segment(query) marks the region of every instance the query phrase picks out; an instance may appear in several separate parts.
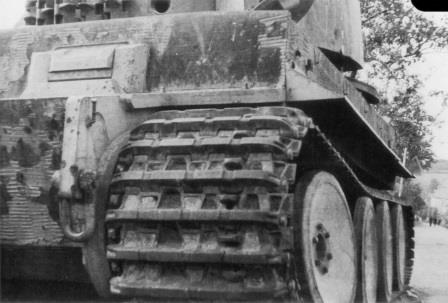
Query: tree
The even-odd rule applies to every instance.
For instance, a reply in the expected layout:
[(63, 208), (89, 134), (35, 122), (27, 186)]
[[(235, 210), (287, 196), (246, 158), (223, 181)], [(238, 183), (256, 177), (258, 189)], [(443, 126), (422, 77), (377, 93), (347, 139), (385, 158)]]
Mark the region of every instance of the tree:
[(436, 179), (432, 178), (434, 179), (431, 179), (429, 186), (429, 193), (432, 194), (439, 188), (440, 184), (440, 182)]
[(448, 32), (447, 28), (438, 26), (432, 21), (428, 19), (411, 5), (411, 1), (395, 0), (361, 0), (363, 31), (366, 38), (365, 53), (365, 59), (375, 68), (377, 77), (382, 77), (386, 79), (394, 79), (405, 80), (409, 75), (407, 68), (412, 64), (420, 60), (425, 51), (441, 48), (447, 45), (446, 39)]
[(428, 115), (424, 109), (424, 102), (422, 97), (418, 91), (422, 86), (416, 79), (415, 84), (401, 89), (396, 88), (395, 95), (389, 102), (384, 102), (380, 105), (379, 110), (382, 114), (391, 118), (391, 123), (395, 128), (398, 134), (397, 143), (399, 151), (403, 151), (406, 147), (408, 150), (408, 159), (418, 158), (424, 169), (428, 169), (435, 160), (434, 154), (432, 150), (430, 125), (435, 122), (434, 117)]
[(423, 198), (422, 197), (423, 191), (420, 185), (417, 183), (411, 180), (407, 180), (404, 185), (402, 195), (401, 197), (412, 204), (413, 207), (416, 212), (422, 210), (426, 209), (426, 204)]
[[(378, 108), (379, 112), (391, 118), (391, 124), (396, 127), (399, 139), (398, 147), (401, 152), (408, 147), (408, 159), (417, 157), (422, 163), (423, 168), (429, 168), (434, 161), (434, 155), (431, 149), (431, 134), (429, 126), (436, 119), (426, 113), (423, 107), (424, 101), (420, 93), (422, 86), (422, 81), (419, 76), (411, 73), (410, 68), (413, 64), (421, 60), (425, 51), (445, 47), (448, 43), (447, 38), (448, 32), (446, 27), (437, 26), (433, 21), (428, 19), (411, 5), (411, 1), (393, 0), (361, 0), (363, 30), (365, 38), (365, 60), (367, 64), (367, 74), (364, 80), (377, 87), (382, 97), (382, 101)], [(434, 92), (435, 95), (441, 92)]]

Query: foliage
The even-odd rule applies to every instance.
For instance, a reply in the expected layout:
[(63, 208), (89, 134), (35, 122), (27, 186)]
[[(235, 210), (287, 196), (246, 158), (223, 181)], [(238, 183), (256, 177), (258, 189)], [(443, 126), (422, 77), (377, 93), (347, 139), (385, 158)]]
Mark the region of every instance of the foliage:
[(397, 142), (399, 151), (402, 151), (408, 147), (408, 160), (416, 158), (420, 161), (424, 169), (429, 168), (434, 161), (434, 154), (431, 148), (431, 133), (429, 126), (435, 121), (434, 117), (428, 115), (424, 109), (424, 102), (418, 91), (422, 84), (414, 84), (413, 86), (409, 86), (402, 90), (397, 89), (395, 94), (389, 103), (383, 103), (379, 109), (382, 114), (391, 118), (391, 122), (397, 131), (398, 135)]
[(419, 61), (422, 57), (425, 51), (444, 47), (447, 43), (446, 39), (448, 32), (447, 28), (438, 26), (432, 21), (428, 19), (411, 5), (411, 1), (395, 0), (361, 0), (363, 28), (364, 34), (366, 38), (366, 54), (365, 58), (376, 71), (376, 76), (388, 79), (400, 79), (405, 80), (409, 75), (407, 69), (410, 65)]
[[(390, 117), (392, 124), (396, 127), (399, 137), (398, 147), (402, 152), (407, 146), (409, 159), (418, 158), (422, 163), (423, 168), (429, 168), (434, 161), (434, 155), (431, 149), (431, 133), (429, 129), (430, 124), (434, 122), (434, 118), (427, 114), (423, 108), (424, 100), (420, 93), (422, 86), (422, 81), (419, 76), (411, 73), (409, 68), (415, 63), (421, 61), (425, 51), (445, 47), (448, 43), (447, 39), (448, 33), (447, 28), (439, 26), (412, 7), (411, 1), (393, 0), (361, 0), (363, 31), (365, 38), (365, 59), (368, 65), (365, 79), (378, 88), (383, 100), (379, 107), (379, 111), (384, 115)], [(441, 92), (433, 92), (438, 95)]]
[(408, 201), (410, 201), (413, 206), (415, 211), (417, 211), (422, 210), (426, 208), (426, 204), (423, 198), (422, 199), (422, 194), (423, 192), (421, 186), (417, 183), (413, 181), (405, 181), (403, 189), (402, 196), (401, 197)]
[(431, 179), (429, 186), (429, 193), (431, 194), (435, 192), (440, 186), (440, 182), (438, 180), (433, 178), (434, 179)]

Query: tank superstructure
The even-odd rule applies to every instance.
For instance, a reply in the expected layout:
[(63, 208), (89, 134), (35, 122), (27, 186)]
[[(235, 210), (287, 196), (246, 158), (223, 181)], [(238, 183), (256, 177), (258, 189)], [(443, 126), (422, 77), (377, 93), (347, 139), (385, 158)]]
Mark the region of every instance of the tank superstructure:
[[(307, 298), (325, 302), (329, 292), (319, 284), (339, 266), (348, 268), (342, 273), (348, 282), (341, 287), (340, 303), (353, 301), (358, 278), (355, 247), (367, 239), (352, 241), (357, 230), (371, 227), (372, 214), (361, 217), (360, 204), (366, 209), (376, 206), (377, 217), (392, 215), (393, 228), (385, 226), (385, 232), (402, 233), (394, 243), (385, 243), (379, 228), (380, 253), (388, 245), (401, 252), (392, 264), (380, 262), (385, 268), (387, 285), (378, 287), (380, 296), (388, 296), (387, 290), (404, 288), (412, 264), (412, 210), (392, 192), (396, 177), (411, 177), (394, 152), (395, 132), (374, 110), (375, 94), (372, 88), (352, 78), (363, 62), (359, 4), (356, 0), (254, 1), (141, 0), (28, 1), (25, 21), (29, 26), (0, 33), (0, 98), (2, 215), (0, 237), (9, 250), (37, 247), (51, 249), (83, 247), (85, 265), (91, 281), (102, 296), (115, 295), (203, 299)], [(346, 236), (331, 218), (315, 216), (312, 206), (334, 196), (339, 206), (328, 205), (330, 210), (341, 214)], [(342, 244), (352, 249), (352, 261), (342, 260)], [(66, 278), (86, 279), (82, 273), (65, 273)], [(45, 274), (24, 270), (29, 277), (42, 278)], [(323, 197), (317, 203), (309, 197)]]

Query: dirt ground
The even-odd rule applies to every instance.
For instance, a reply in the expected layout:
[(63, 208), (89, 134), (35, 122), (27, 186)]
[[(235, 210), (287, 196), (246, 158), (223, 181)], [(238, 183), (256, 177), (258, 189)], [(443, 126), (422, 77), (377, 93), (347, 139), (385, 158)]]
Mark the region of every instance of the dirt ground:
[(429, 227), (426, 223), (423, 223), (416, 227), (416, 240), (415, 263), (413, 276), (411, 281), (411, 285), (421, 297), (424, 303), (444, 303), (448, 302), (448, 229), (438, 226)]
[[(394, 303), (448, 303), (448, 229), (439, 226), (431, 227), (424, 223), (416, 226), (416, 239), (415, 264), (413, 277), (411, 281), (411, 289), (395, 298)], [(55, 284), (38, 282), (18, 282), (3, 284), (2, 294), (8, 293), (6, 297), (0, 298), (0, 302), (24, 302), (28, 303), (35, 302), (97, 302), (99, 301), (90, 285), (74, 284), (63, 284), (59, 283)]]

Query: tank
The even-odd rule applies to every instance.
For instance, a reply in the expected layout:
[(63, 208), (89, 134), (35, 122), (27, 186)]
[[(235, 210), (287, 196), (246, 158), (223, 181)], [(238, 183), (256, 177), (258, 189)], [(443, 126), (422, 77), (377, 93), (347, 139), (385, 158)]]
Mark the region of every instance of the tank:
[(26, 6), (25, 26), (0, 32), (0, 173), (2, 269), (3, 279), (65, 280), (92, 283), (100, 296), (192, 300), (324, 302), (389, 302), (393, 292), (402, 291), (409, 282), (413, 261), (413, 214), (411, 204), (399, 198), (395, 190), (396, 179), (413, 177), (396, 154), (395, 132), (374, 109), (379, 100), (374, 88), (355, 79), (362, 66), (363, 50), (358, 0), (100, 0), (29, 0)]

